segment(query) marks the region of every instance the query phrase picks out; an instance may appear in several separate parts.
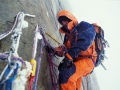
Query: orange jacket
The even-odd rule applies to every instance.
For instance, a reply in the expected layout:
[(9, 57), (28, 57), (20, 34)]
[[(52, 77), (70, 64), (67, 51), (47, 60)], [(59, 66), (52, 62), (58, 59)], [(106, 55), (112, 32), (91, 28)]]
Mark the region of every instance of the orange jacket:
[[(94, 40), (96, 32), (95, 34), (94, 26), (93, 25), (83, 21), (79, 23), (78, 22), (76, 18), (69, 12), (67, 10), (63, 10), (59, 12), (58, 15), (58, 19), (61, 16), (65, 16), (71, 20), (68, 24), (67, 27), (63, 27), (63, 25), (59, 30), (60, 32), (65, 34), (64, 43), (63, 43), (65, 46), (67, 50), (67, 52), (66, 56), (70, 59), (73, 58), (71, 59), (76, 59), (78, 60), (84, 56), (93, 56), (93, 59), (96, 60), (96, 56), (97, 56), (95, 49), (95, 44)], [(65, 52), (63, 48), (60, 47), (62, 46), (56, 48), (57, 51), (58, 49), (57, 55), (62, 56), (63, 56)], [(80, 32), (77, 31), (77, 32), (73, 29), (77, 26), (78, 27), (77, 30), (78, 28)], [(70, 33), (66, 32), (65, 33), (65, 29), (69, 30)]]

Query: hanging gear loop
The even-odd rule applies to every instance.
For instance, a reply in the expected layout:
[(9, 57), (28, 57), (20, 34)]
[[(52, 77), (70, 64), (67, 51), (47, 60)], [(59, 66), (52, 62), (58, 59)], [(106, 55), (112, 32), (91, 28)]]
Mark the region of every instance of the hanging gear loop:
[[(58, 65), (54, 64), (53, 59), (54, 53), (50, 52), (48, 52), (47, 47), (46, 49), (46, 54), (47, 52), (46, 56), (47, 54), (47, 59), (49, 63), (49, 70), (52, 84), (52, 90), (58, 90), (58, 77), (57, 76), (59, 75), (57, 75), (55, 67)], [(48, 46), (48, 49), (52, 48), (55, 49), (49, 44), (50, 43), (46, 40), (44, 30), (41, 26), (40, 28), (40, 32), (43, 38), (43, 40), (45, 44), (46, 47)]]

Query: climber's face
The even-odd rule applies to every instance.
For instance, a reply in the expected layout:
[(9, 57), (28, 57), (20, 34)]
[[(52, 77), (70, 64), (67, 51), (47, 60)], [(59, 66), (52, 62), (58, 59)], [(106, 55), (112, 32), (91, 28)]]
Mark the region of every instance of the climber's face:
[(61, 24), (63, 26), (67, 26), (69, 22), (67, 21), (62, 21)]

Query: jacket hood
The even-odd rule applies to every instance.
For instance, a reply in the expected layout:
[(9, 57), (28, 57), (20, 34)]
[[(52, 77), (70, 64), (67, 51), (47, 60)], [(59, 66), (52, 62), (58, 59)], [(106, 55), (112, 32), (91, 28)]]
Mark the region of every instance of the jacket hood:
[(61, 10), (63, 11), (58, 12), (58, 17), (56, 18), (59, 18), (61, 16), (65, 16), (71, 20), (76, 24), (78, 24), (78, 22), (74, 15), (70, 13), (70, 12), (66, 10)]
[[(64, 10), (62, 10), (59, 12), (58, 13), (57, 19), (58, 18), (61, 16), (65, 16), (71, 20), (68, 24), (68, 28), (71, 32), (71, 30), (74, 26), (78, 24), (78, 22), (74, 15), (69, 12), (70, 11)], [(61, 27), (59, 31), (62, 33), (65, 31), (61, 30)]]

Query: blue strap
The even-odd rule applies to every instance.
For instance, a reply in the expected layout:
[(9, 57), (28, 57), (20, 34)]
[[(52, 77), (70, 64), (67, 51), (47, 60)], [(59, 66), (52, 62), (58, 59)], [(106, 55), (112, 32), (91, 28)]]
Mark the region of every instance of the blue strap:
[(16, 79), (17, 75), (18, 67), (19, 69), (19, 64), (17, 64), (16, 69), (15, 68), (14, 73), (12, 77), (6, 81), (6, 86), (5, 90), (12, 90), (12, 82)]
[(4, 77), (8, 77), (7, 76), (9, 73), (11, 69), (9, 65), (8, 66), (8, 67), (5, 72)]
[[(4, 84), (0, 84), (0, 90), (3, 90), (3, 85)], [(1, 80), (0, 82), (1, 83)]]
[[(10, 66), (9, 65), (4, 74), (4, 78), (5, 77), (9, 74), (10, 70)], [(0, 90), (4, 90), (3, 89), (4, 84), (2, 84), (1, 85), (2, 81), (1, 79), (0, 84)]]

